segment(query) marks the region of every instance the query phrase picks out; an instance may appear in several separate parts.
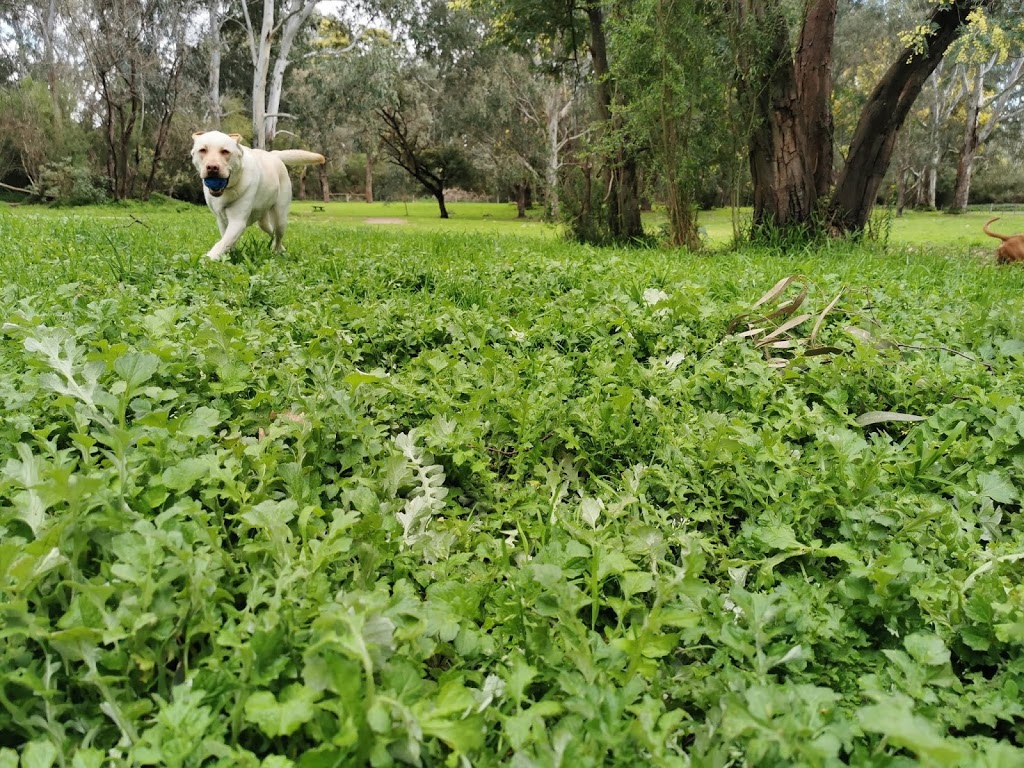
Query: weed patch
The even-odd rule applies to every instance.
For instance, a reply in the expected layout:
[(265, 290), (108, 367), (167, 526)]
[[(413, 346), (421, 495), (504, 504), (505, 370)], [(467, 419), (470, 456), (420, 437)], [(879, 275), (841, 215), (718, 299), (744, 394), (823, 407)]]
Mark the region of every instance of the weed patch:
[(177, 217), (141, 217), (147, 226), (70, 217), (0, 217), (0, 766), (619, 765), (1019, 765), (1024, 754), (1024, 605), (1021, 489), (1024, 485), (1024, 272), (942, 252), (917, 253), (869, 245), (695, 255), (586, 248), (555, 240), (293, 225), (287, 255), (270, 254), (254, 233), (227, 264), (200, 260), (195, 231), (212, 223), (202, 211)]

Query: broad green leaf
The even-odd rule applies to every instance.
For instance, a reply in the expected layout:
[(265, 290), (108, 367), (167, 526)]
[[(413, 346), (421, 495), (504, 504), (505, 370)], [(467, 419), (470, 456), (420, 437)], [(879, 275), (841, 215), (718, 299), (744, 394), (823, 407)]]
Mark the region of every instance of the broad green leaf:
[(181, 491), (189, 490), (197, 483), (211, 474), (218, 467), (216, 458), (211, 455), (198, 458), (188, 458), (165, 470), (161, 477), (163, 484), (172, 490)]
[(284, 689), (279, 700), (269, 691), (259, 691), (249, 696), (244, 707), (244, 714), (246, 721), (256, 724), (264, 734), (270, 737), (285, 736), (292, 734), (315, 716), (318, 695), (313, 691), (300, 684), (293, 684)]
[(950, 652), (941, 638), (934, 634), (925, 632), (919, 632), (907, 636), (904, 640), (904, 645), (909, 653), (918, 663), (928, 666), (944, 665), (950, 661)]
[(994, 470), (988, 472), (980, 473), (977, 478), (980, 494), (1002, 504), (1011, 504), (1018, 500), (1017, 491), (1002, 472)]
[(127, 383), (129, 390), (133, 391), (151, 378), (159, 368), (160, 360), (155, 354), (131, 352), (118, 358), (114, 364), (114, 369)]
[(909, 701), (898, 699), (889, 699), (876, 704), (868, 705), (857, 710), (857, 718), (863, 730), (883, 735), (888, 742), (898, 747), (905, 747), (933, 766), (958, 766), (964, 755), (964, 749), (955, 742), (946, 738), (938, 731), (933, 722), (913, 713)]
[(770, 526), (758, 526), (754, 534), (756, 538), (770, 548), (782, 550), (805, 549), (803, 545), (798, 541), (792, 527), (786, 524), (775, 524)]
[(50, 741), (34, 741), (27, 744), (22, 751), (21, 758), (21, 768), (51, 768), (56, 763), (58, 754), (56, 747)]
[(343, 380), (345, 384), (349, 385), (350, 387), (355, 388), (363, 384), (384, 384), (389, 382), (386, 376), (366, 373), (356, 370), (346, 375)]
[(859, 426), (864, 427), (873, 425), (878, 423), (899, 422), (916, 422), (925, 421), (926, 417), (899, 412), (883, 411), (873, 411), (862, 414), (854, 420)]
[(206, 438), (213, 435), (215, 427), (223, 421), (221, 414), (218, 410), (206, 406), (202, 406), (186, 416), (178, 426), (178, 434), (194, 439)]
[(107, 756), (102, 751), (92, 748), (86, 748), (84, 749), (78, 749), (75, 753), (71, 763), (72, 768), (103, 768)]

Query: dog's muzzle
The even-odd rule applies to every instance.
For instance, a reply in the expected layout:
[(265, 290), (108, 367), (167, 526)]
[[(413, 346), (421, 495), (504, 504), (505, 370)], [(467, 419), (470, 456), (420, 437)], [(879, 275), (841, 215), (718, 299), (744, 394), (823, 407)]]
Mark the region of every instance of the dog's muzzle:
[(228, 183), (228, 178), (211, 177), (203, 179), (203, 183), (213, 196), (218, 197), (224, 193)]

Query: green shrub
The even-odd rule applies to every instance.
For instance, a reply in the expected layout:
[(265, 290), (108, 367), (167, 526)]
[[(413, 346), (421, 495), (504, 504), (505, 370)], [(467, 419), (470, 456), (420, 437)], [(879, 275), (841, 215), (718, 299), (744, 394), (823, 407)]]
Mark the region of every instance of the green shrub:
[(39, 197), (50, 200), (59, 205), (86, 205), (106, 202), (108, 197), (102, 182), (89, 168), (75, 165), (69, 157), (58, 162), (44, 165), (38, 180), (34, 186), (34, 190)]

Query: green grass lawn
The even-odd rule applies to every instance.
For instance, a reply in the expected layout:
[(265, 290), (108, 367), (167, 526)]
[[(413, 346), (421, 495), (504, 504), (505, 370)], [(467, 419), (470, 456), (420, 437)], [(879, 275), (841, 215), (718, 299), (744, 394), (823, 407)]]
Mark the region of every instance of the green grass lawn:
[[(208, 211), (178, 204), (62, 210), (21, 207), (0, 211), (0, 767), (320, 768), (324, 766), (868, 766), (1015, 767), (1024, 764), (1024, 401), (1024, 268), (994, 266), (979, 227), (985, 216), (911, 215), (895, 224), (890, 244), (834, 242), (796, 249), (742, 247), (703, 253), (591, 248), (566, 242), (540, 222), (517, 223), (510, 207), (457, 208), (447, 223), (410, 204), (408, 225), (366, 224), (405, 210), (333, 203), (321, 214), (297, 203), (282, 256), (252, 229), (226, 264), (202, 258), (217, 232)], [(706, 224), (728, 239), (728, 213), (715, 212)], [(754, 305), (788, 275), (793, 283)]]
[[(473, 203), (448, 203), (450, 218), (442, 221), (434, 201), (382, 202), (381, 203), (293, 201), (291, 212), (292, 226), (363, 227), (374, 229), (392, 229), (400, 227), (409, 232), (491, 233), (548, 238), (559, 237), (563, 227), (543, 221), (541, 209), (532, 210), (525, 220), (518, 218), (515, 204)], [(998, 242), (982, 233), (981, 225), (995, 214), (1001, 219), (993, 228), (1002, 233), (1024, 233), (1024, 212), (992, 214), (978, 210), (955, 216), (934, 212), (907, 211), (900, 219), (881, 211), (876, 214), (877, 227), (892, 244), (928, 248), (939, 247), (961, 253), (993, 251)], [(15, 209), (21, 215), (130, 221), (132, 215), (146, 222), (166, 222), (175, 227), (183, 214), (200, 218), (194, 225), (196, 237), (210, 233), (216, 238), (216, 225), (204, 206), (170, 202), (164, 204), (59, 208), (23, 206)], [(734, 240), (733, 213), (728, 209), (700, 212), (699, 223), (710, 246), (714, 248), (728, 247)], [(658, 233), (667, 221), (662, 213), (655, 211), (643, 215), (648, 232)], [(741, 210), (735, 218), (741, 228), (749, 222), (749, 211)], [(323, 207), (324, 211), (315, 211), (313, 206)]]

